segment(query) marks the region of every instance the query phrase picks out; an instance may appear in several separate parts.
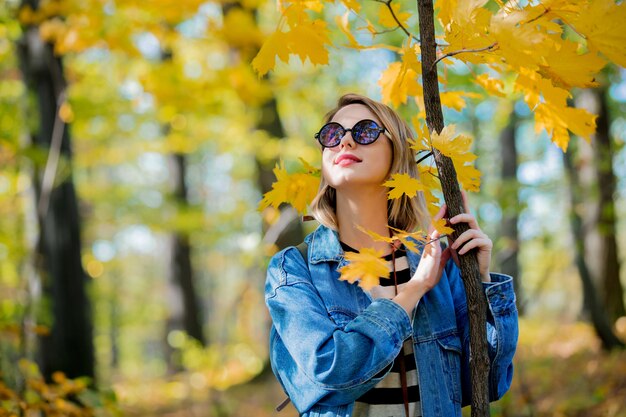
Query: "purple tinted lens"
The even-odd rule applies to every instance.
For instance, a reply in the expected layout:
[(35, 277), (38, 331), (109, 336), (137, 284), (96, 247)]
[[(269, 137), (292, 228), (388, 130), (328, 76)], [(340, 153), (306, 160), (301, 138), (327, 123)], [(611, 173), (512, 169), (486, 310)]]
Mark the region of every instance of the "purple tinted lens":
[(331, 147), (338, 145), (345, 132), (342, 126), (336, 123), (329, 123), (322, 128), (319, 135), (320, 141), (324, 146)]
[(378, 137), (380, 133), (380, 129), (378, 125), (373, 121), (369, 120), (364, 120), (357, 123), (352, 129), (353, 136), (358, 143), (365, 144), (369, 144), (375, 141)]

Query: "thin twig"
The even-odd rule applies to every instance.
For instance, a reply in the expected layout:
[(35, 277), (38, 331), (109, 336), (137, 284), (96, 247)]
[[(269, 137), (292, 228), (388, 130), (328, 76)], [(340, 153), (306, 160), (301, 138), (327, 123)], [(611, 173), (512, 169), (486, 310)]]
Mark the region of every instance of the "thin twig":
[(372, 35), (379, 35), (396, 31), (399, 27), (395, 27), (395, 28), (384, 30), (379, 31), (371, 32)]
[(433, 155), (433, 151), (428, 152), (426, 155), (425, 155), (420, 158), (416, 163), (417, 164), (418, 164), (424, 160), (425, 159)]
[(413, 39), (419, 43), (420, 41), (421, 40), (409, 32), (399, 20), (396, 15), (391, 5), (391, 4), (393, 0), (374, 0), (374, 1), (385, 4), (389, 10), (390, 13), (396, 22), (398, 26), (399, 27), (404, 31), (407, 36)]
[(488, 51), (493, 49), (497, 46), (497, 42), (494, 42), (494, 43), (488, 46), (483, 48), (473, 49), (464, 49), (448, 53), (436, 59), (433, 63), (432, 67), (436, 66), (437, 63), (446, 58), (463, 53), (468, 53), (479, 52)]

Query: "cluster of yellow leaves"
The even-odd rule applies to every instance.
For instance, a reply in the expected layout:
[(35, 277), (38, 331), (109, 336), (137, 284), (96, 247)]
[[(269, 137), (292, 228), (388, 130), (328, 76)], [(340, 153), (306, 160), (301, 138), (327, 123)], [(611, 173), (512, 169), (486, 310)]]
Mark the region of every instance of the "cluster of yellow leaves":
[(298, 172), (289, 174), (285, 168), (283, 163), (277, 164), (273, 171), (276, 177), (276, 181), (272, 185), (272, 190), (264, 194), (263, 198), (259, 204), (259, 211), (271, 206), (278, 209), (281, 204), (286, 203), (291, 205), (300, 213), (304, 213), (308, 205), (313, 199), (317, 193), (320, 181), (320, 174), (318, 169), (301, 160), (307, 172)]
[[(113, 415), (117, 413), (113, 403), (105, 404), (100, 396), (88, 388), (87, 378), (68, 379), (61, 371), (53, 373), (51, 383), (46, 383), (40, 373), (36, 364), (22, 358), (18, 364), (21, 373), (25, 381), (25, 390), (19, 394), (0, 381), (0, 402), (2, 406), (0, 414), (9, 416), (26, 415), (64, 416), (75, 417), (90, 417), (96, 415), (95, 407), (99, 408), (98, 415)], [(112, 398), (106, 401), (116, 401)]]
[[(535, 114), (535, 127), (537, 132), (545, 129), (550, 137), (561, 149), (566, 150), (569, 139), (568, 131), (588, 139), (595, 129), (595, 118), (585, 110), (568, 107), (569, 90), (573, 87), (590, 87), (596, 85), (594, 76), (610, 61), (626, 66), (626, 32), (620, 27), (626, 18), (626, 7), (611, 0), (551, 0), (528, 4), (522, 8), (518, 3), (503, 4), (495, 14), (483, 6), (488, 2), (481, 0), (465, 2), (453, 0), (443, 2), (438, 17), (444, 29), (444, 39), (448, 44), (443, 50), (444, 54), (467, 50), (467, 52), (455, 55), (457, 59), (476, 64), (486, 64), (499, 73), (511, 72), (518, 75), (515, 85), (515, 91), (522, 92), (525, 100)], [(502, 95), (502, 85), (500, 81), (482, 74), (475, 79), (489, 94)], [(564, 35), (568, 26), (579, 38)]]
[[(610, 0), (550, 0), (525, 4), (498, 2), (500, 8), (494, 11), (485, 0), (447, 0), (436, 2), (439, 20), (444, 30), (441, 57), (452, 56), (464, 62), (487, 65), (497, 74), (519, 74), (514, 91), (521, 91), (525, 98), (539, 97), (539, 100), (526, 100), (535, 114), (536, 131), (546, 130), (552, 140), (565, 151), (571, 132), (588, 139), (595, 128), (594, 117), (584, 110), (575, 110), (566, 105), (571, 87), (589, 87), (595, 85), (595, 76), (609, 60), (623, 67), (626, 63), (626, 31), (621, 29), (626, 17), (626, 5)], [(289, 23), (290, 31), (279, 30), (270, 36), (254, 63), (257, 71), (262, 75), (274, 67), (275, 56), (286, 62), (291, 53), (321, 64), (327, 63), (328, 30), (322, 20), (309, 18), (305, 10), (320, 12), (326, 2), (321, 0), (289, 2), (283, 9), (283, 19)], [(399, 51), (400, 60), (391, 63), (381, 75), (379, 82), (384, 102), (397, 106), (405, 104), (411, 96), (423, 113), (422, 87), (419, 82), (421, 67), (418, 57), (419, 47), (412, 36), (407, 36), (407, 40)], [(394, 1), (388, 5), (381, 2), (376, 22), (381, 31), (361, 13), (358, 18), (366, 23), (355, 31), (364, 29), (374, 36), (389, 29), (407, 28), (408, 22), (415, 13), (401, 8), (400, 3)], [(356, 1), (342, 1), (348, 12), (336, 20), (340, 29), (346, 34), (351, 48), (363, 49), (349, 26), (349, 13), (358, 14), (361, 9)], [(484, 74), (476, 75), (476, 84), (492, 95), (504, 96), (504, 85), (502, 79)], [(440, 95), (443, 106), (461, 110), (465, 105), (465, 97), (476, 97), (471, 93), (446, 91)], [(322, 31), (316, 36), (311, 35), (307, 28), (320, 27)], [(375, 45), (370, 47), (394, 49), (393, 45)], [(309, 34), (307, 42), (301, 42), (305, 31)], [(568, 28), (579, 37), (565, 33)], [(301, 25), (305, 29), (293, 30)]]

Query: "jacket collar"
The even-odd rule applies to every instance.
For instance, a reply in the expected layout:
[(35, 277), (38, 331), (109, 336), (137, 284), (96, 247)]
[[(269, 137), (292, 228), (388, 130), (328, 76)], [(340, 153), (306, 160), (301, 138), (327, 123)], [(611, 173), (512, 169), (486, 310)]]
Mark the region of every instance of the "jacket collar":
[(310, 236), (309, 247), (310, 245), (309, 257), (312, 264), (331, 261), (340, 262), (344, 260), (344, 252), (339, 241), (338, 232), (323, 225), (320, 225)]

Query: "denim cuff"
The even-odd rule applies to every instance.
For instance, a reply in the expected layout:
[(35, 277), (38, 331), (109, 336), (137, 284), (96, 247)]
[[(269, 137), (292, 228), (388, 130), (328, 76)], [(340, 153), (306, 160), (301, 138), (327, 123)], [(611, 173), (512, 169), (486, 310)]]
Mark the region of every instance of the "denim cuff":
[(504, 274), (490, 272), (491, 282), (483, 282), (482, 284), (491, 310), (493, 314), (503, 314), (516, 307), (515, 303), (516, 299), (513, 286), (513, 279), (511, 276)]

